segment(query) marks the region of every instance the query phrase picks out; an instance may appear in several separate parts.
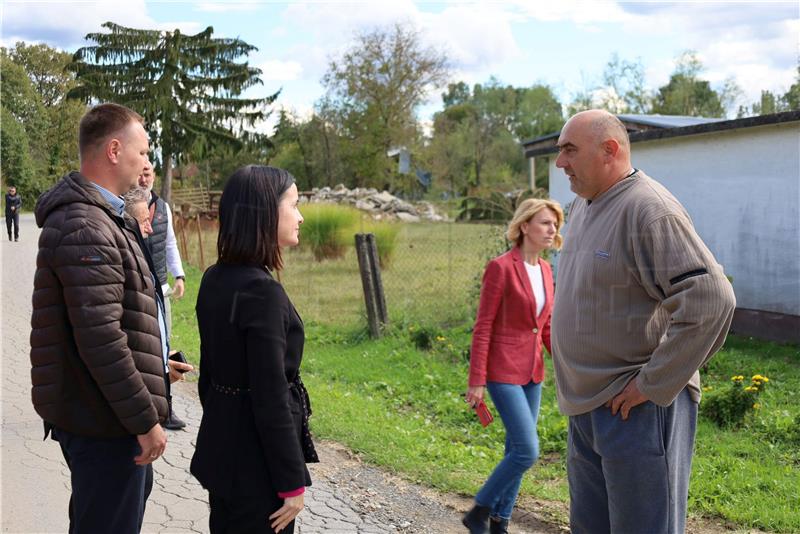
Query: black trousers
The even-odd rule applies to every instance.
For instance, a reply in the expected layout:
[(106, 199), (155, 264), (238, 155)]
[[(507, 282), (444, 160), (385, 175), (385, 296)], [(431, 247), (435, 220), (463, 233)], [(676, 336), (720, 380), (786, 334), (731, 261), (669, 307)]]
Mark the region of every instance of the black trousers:
[(53, 437), (58, 441), (70, 471), (72, 492), (69, 505), (70, 526), (69, 534), (112, 532), (122, 534), (138, 534), (141, 530), (146, 500), (150, 493), (153, 482), (152, 465), (140, 466), (135, 464), (134, 457), (140, 453), (141, 449), (135, 436), (105, 439), (80, 436), (58, 429), (53, 429)]
[(18, 240), (19, 234), (19, 212), (15, 212), (12, 214), (6, 214), (5, 219), (6, 217), (7, 232), (10, 240), (12, 233), (12, 225), (13, 223), (14, 234), (14, 238)]
[[(251, 495), (225, 498), (209, 493), (210, 514), (209, 521), (210, 534), (274, 534), (269, 516), (283, 506), (283, 501), (276, 494), (255, 496)], [(280, 534), (293, 534), (295, 521), (292, 521)]]

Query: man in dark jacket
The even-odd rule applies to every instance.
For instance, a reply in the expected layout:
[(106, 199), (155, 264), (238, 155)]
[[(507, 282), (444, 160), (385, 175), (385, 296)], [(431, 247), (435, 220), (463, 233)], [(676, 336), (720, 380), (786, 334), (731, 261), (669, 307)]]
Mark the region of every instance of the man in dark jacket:
[(79, 127), (80, 172), (71, 172), (38, 199), (35, 210), (36, 222), (42, 228), (34, 282), (31, 347), (33, 405), (55, 438), (59, 442), (71, 472), (70, 533), (93, 532), (138, 533), (141, 527), (152, 462), (164, 453), (167, 438), (160, 424), (168, 415), (164, 323), (155, 298), (158, 289), (143, 252), (136, 222), (124, 214), (121, 196), (131, 188), (148, 162), (149, 142), (139, 114), (117, 104), (103, 104), (88, 110)]
[(21, 197), (17, 192), (16, 187), (12, 185), (8, 188), (8, 192), (5, 196), (5, 215), (9, 242), (12, 240), (12, 225), (13, 223), (14, 237), (14, 241), (19, 241), (19, 215), (22, 205), (22, 201)]

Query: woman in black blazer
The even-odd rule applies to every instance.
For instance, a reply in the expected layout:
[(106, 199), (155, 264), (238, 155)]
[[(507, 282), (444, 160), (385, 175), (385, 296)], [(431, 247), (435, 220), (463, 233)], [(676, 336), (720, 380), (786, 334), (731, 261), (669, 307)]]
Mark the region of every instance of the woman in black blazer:
[(293, 178), (286, 170), (253, 165), (240, 168), (229, 178), (221, 197), (218, 261), (203, 274), (196, 307), (201, 343), (199, 391), (203, 414), (190, 471), (209, 492), (211, 533), (252, 533), (293, 532), (294, 519), (303, 507), (303, 491), (312, 483), (305, 462), (318, 461), (308, 432), (309, 400), (299, 376), (304, 340), (303, 324), (280, 283), (269, 272), (282, 266), (281, 248), (298, 244), (302, 216), (297, 208), (298, 192)]

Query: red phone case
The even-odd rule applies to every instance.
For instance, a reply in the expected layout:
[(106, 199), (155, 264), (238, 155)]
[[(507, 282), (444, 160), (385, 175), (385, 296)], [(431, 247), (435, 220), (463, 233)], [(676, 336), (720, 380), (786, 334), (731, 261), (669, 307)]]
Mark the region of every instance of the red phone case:
[(482, 401), (476, 405), (475, 408), (476, 413), (481, 424), (485, 427), (489, 425), (494, 419), (492, 415), (484, 401)]

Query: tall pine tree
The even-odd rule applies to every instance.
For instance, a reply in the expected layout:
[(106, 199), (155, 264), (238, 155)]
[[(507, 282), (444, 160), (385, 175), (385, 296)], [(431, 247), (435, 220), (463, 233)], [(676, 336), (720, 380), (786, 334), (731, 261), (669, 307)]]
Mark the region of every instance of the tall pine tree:
[(69, 97), (87, 100), (111, 101), (128, 106), (141, 114), (145, 119), (154, 147), (161, 152), (163, 177), (161, 195), (168, 202), (171, 196), (172, 167), (182, 162), (192, 152), (203, 152), (211, 146), (230, 146), (237, 150), (246, 145), (270, 145), (267, 135), (246, 130), (269, 115), (268, 106), (277, 98), (278, 92), (265, 98), (239, 98), (244, 90), (262, 83), (259, 69), (236, 60), (258, 49), (239, 39), (212, 37), (212, 26), (194, 35), (186, 35), (177, 30), (170, 32), (129, 28), (110, 22), (102, 24), (110, 33), (90, 33), (85, 38), (98, 44), (79, 49), (74, 55), (70, 68), (76, 73), (79, 85), (69, 92)]

